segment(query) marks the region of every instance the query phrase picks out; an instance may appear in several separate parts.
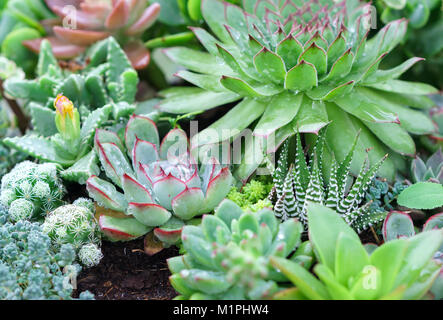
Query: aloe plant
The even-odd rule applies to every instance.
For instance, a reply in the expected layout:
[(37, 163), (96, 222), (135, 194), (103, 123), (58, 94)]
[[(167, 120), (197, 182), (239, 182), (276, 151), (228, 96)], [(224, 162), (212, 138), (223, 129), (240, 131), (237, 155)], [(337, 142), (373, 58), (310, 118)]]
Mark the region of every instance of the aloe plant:
[[(112, 183), (93, 175), (87, 180), (87, 189), (90, 195), (101, 206), (124, 214), (124, 218), (107, 215), (100, 216), (99, 223), (102, 230), (111, 240), (128, 240), (139, 237), (154, 229), (154, 235), (167, 245), (176, 243), (180, 238), (180, 233), (184, 224), (196, 216), (212, 211), (228, 193), (231, 187), (232, 177), (229, 168), (221, 166), (215, 158), (211, 158), (208, 163), (203, 163), (199, 169), (189, 152), (186, 133), (180, 129), (171, 130), (163, 139), (161, 145), (156, 125), (150, 118), (140, 115), (132, 115), (125, 129), (125, 140), (123, 144), (116, 134), (105, 130), (97, 130), (95, 136), (95, 148), (106, 176)], [(116, 186), (123, 189), (123, 193), (117, 191)]]
[(441, 265), (432, 259), (443, 241), (443, 232), (439, 230), (426, 231), (407, 239), (398, 239), (387, 242), (368, 254), (357, 235), (340, 217), (337, 213), (330, 209), (314, 203), (308, 205), (309, 229), (309, 237), (319, 263), (313, 267), (318, 279), (296, 263), (279, 257), (270, 257), (271, 264), (292, 281), (296, 287), (277, 293), (274, 298), (283, 299), (311, 299), (315, 300), (332, 299), (366, 299), (370, 300), (379, 299), (403, 299), (408, 300), (419, 299), (425, 295), (434, 282), (440, 271)]
[(305, 245), (300, 246), (302, 225), (294, 219), (279, 223), (270, 209), (265, 209), (255, 213), (243, 212), (241, 208), (229, 200), (224, 200), (217, 209), (214, 215), (205, 215), (200, 226), (184, 226), (182, 234), (182, 243), (186, 254), (168, 259), (168, 265), (172, 275), (170, 279), (171, 284), (181, 294), (175, 299), (228, 299), (233, 300), (242, 299), (265, 299), (270, 297), (276, 292), (280, 290), (279, 283), (287, 281), (283, 275), (270, 266), (269, 257), (273, 255), (285, 257), (293, 253), (295, 249), (299, 248), (293, 258), (298, 263), (309, 269), (312, 259), (312, 249)]
[(365, 193), (386, 157), (384, 157), (369, 169), (366, 162), (362, 166), (352, 185), (349, 184), (350, 175), (349, 171), (359, 136), (355, 138), (353, 144), (348, 147), (349, 151), (344, 161), (339, 163), (333, 158), (328, 181), (324, 172), (324, 158), (325, 130), (323, 129), (314, 147), (309, 163), (306, 162), (299, 133), (296, 136), (297, 144), (294, 164), (288, 165), (288, 157), (289, 141), (285, 142), (276, 168), (273, 175), (274, 187), (269, 196), (274, 205), (274, 209), (276, 216), (283, 220), (294, 217), (298, 218), (307, 228), (307, 208), (309, 201), (323, 204), (337, 211), (346, 222), (359, 232), (384, 219), (385, 211), (372, 211), (370, 207), (371, 201), (364, 203)]
[[(165, 98), (158, 106), (163, 111), (174, 113), (200, 112), (232, 102), (239, 101), (225, 116), (193, 138), (193, 143), (197, 146), (229, 139), (238, 132), (252, 125), (255, 135), (267, 136), (275, 132), (277, 145), (295, 131), (316, 133), (332, 120), (327, 136), (327, 145), (340, 161), (344, 160), (343, 145), (350, 145), (358, 130), (361, 130), (361, 138), (356, 149), (356, 159), (350, 169), (356, 175), (366, 156), (365, 149), (372, 148), (371, 163), (375, 162), (387, 153), (392, 155), (380, 169), (380, 175), (393, 180), (398, 163), (405, 163), (399, 155), (415, 155), (415, 145), (409, 133), (420, 135), (433, 132), (434, 128), (428, 116), (415, 109), (429, 108), (433, 102), (424, 95), (438, 91), (427, 84), (406, 82), (398, 79), (401, 74), (421, 59), (413, 58), (390, 70), (378, 70), (379, 63), (402, 39), (408, 23), (404, 20), (394, 21), (379, 31), (377, 35), (369, 39), (369, 4), (363, 5), (357, 0), (338, 2), (325, 0), (319, 1), (243, 1), (244, 10), (234, 5), (216, 0), (203, 0), (202, 5), (202, 15), (214, 35), (200, 28), (192, 28), (195, 34), (207, 51), (203, 52), (181, 47), (166, 49), (169, 58), (189, 69), (177, 75), (199, 88), (188, 87), (169, 89), (160, 93)], [(207, 134), (214, 128), (219, 134)]]

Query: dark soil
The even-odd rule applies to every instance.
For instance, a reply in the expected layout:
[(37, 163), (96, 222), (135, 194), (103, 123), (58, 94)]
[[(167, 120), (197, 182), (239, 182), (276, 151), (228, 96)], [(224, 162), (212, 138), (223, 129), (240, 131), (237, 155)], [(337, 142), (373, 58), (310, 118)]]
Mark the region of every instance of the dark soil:
[(100, 300), (169, 300), (175, 297), (177, 294), (170, 284), (168, 279), (170, 274), (166, 261), (167, 258), (178, 255), (178, 249), (174, 247), (163, 250), (157, 254), (152, 256), (146, 255), (143, 251), (143, 238), (128, 242), (103, 242), (102, 249), (104, 256), (102, 260), (98, 266), (83, 270), (77, 279), (77, 289), (73, 297), (77, 297), (80, 292), (88, 290), (95, 295), (95, 299)]

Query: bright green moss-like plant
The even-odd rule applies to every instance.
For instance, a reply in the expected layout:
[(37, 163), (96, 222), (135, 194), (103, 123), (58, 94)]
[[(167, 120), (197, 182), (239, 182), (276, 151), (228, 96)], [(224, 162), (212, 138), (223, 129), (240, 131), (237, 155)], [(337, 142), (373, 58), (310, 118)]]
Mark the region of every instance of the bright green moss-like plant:
[(432, 259), (443, 241), (443, 232), (439, 230), (427, 231), (407, 239), (398, 239), (387, 242), (368, 254), (357, 235), (340, 217), (337, 213), (330, 209), (314, 203), (308, 205), (309, 231), (310, 240), (319, 263), (313, 267), (317, 278), (296, 263), (279, 257), (271, 257), (271, 264), (280, 271), (297, 286), (278, 293), (274, 298), (287, 299), (303, 299), (322, 300), (337, 299), (341, 300), (356, 299), (372, 300), (381, 299), (401, 299), (410, 300), (419, 299), (425, 295), (440, 272), (441, 265)]
[(42, 164), (37, 164), (27, 161), (18, 164), (7, 174), (2, 177), (0, 195), (0, 203), (8, 208), (11, 221), (28, 220), (41, 220), (50, 212), (59, 206), (63, 204), (62, 199), (65, 193), (65, 189), (57, 173), (57, 168), (55, 164), (48, 163)]
[[(265, 299), (280, 290), (279, 283), (286, 280), (281, 273), (272, 268), (268, 261), (270, 256), (288, 257), (300, 244), (300, 238), (302, 227), (294, 218), (280, 224), (270, 209), (266, 209), (253, 213), (244, 211), (230, 200), (224, 200), (217, 209), (214, 215), (205, 215), (200, 226), (184, 226), (182, 234), (183, 249), (187, 252), (184, 255), (168, 259), (168, 264), (172, 274), (170, 281), (172, 285), (180, 294), (179, 299)], [(304, 252), (306, 267), (309, 268), (309, 250)], [(295, 254), (300, 258), (303, 254)]]
[[(415, 109), (429, 108), (433, 102), (425, 95), (438, 91), (429, 85), (398, 80), (400, 75), (421, 59), (413, 58), (390, 70), (378, 70), (379, 63), (403, 38), (408, 23), (404, 20), (396, 20), (382, 29), (372, 38), (367, 38), (371, 25), (369, 4), (364, 5), (358, 0), (336, 2), (331, 0), (311, 1), (244, 0), (243, 4), (244, 10), (234, 5), (216, 0), (203, 0), (202, 5), (202, 14), (213, 35), (198, 27), (192, 30), (208, 52), (202, 52), (182, 47), (167, 49), (168, 57), (189, 70), (179, 72), (178, 76), (197, 86), (168, 89), (161, 93), (165, 99), (158, 106), (162, 111), (180, 114), (200, 112), (235, 101), (240, 102), (214, 124), (194, 137), (192, 142), (197, 146), (229, 139), (252, 124), (256, 136), (268, 136), (272, 133), (276, 133), (276, 146), (295, 132), (316, 133), (331, 121), (326, 139), (329, 153), (334, 152), (338, 161), (344, 160), (343, 147), (352, 144), (353, 137), (361, 130), (361, 138), (356, 148), (356, 158), (350, 170), (356, 176), (366, 156), (366, 148), (373, 148), (369, 162), (374, 163), (388, 152), (391, 156), (380, 169), (380, 175), (393, 180), (398, 162), (404, 162), (399, 155), (414, 155), (416, 149), (410, 133), (418, 135), (427, 134), (435, 130), (428, 116)], [(209, 134), (209, 130), (216, 130), (217, 135)]]
[[(273, 202), (276, 216), (283, 220), (294, 217), (298, 218), (306, 226), (308, 225), (307, 216), (307, 206), (310, 201), (325, 205), (337, 211), (346, 222), (359, 232), (368, 228), (373, 224), (384, 219), (385, 212), (370, 211), (371, 202), (363, 203), (365, 193), (386, 156), (373, 166), (369, 168), (366, 161), (362, 166), (358, 175), (355, 179), (350, 176), (350, 168), (359, 136), (355, 138), (353, 144), (347, 147), (349, 151), (344, 161), (338, 162), (333, 158), (328, 181), (324, 173), (326, 169), (324, 163), (325, 158), (323, 153), (325, 141), (325, 132), (322, 131), (313, 149), (309, 163), (306, 162), (299, 134), (296, 135), (297, 144), (294, 164), (288, 165), (288, 155), (289, 141), (285, 142), (274, 175), (274, 187), (269, 197)], [(353, 179), (353, 185), (347, 186), (349, 179)]]

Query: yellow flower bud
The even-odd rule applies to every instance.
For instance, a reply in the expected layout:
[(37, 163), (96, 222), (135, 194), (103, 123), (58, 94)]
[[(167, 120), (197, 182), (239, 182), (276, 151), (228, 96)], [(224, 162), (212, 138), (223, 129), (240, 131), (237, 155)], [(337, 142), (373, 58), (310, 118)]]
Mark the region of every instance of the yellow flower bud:
[(54, 106), (56, 110), (56, 115), (55, 120), (57, 128), (59, 132), (65, 140), (73, 142), (78, 140), (80, 136), (80, 119), (79, 114), (77, 110), (69, 99), (61, 94), (59, 94), (56, 98), (54, 102)]

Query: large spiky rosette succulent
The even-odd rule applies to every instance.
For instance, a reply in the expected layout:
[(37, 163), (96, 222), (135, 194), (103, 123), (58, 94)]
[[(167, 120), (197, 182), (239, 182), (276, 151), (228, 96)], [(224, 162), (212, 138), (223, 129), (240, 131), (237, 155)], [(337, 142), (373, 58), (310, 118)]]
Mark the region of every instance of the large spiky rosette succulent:
[[(150, 53), (139, 39), (142, 33), (154, 23), (160, 13), (160, 5), (155, 3), (147, 7), (147, 0), (46, 0), (48, 7), (60, 18), (60, 22), (64, 21), (68, 22), (69, 26), (57, 25), (52, 27), (53, 35), (46, 38), (51, 42), (55, 56), (62, 59), (72, 58), (84, 52), (87, 47), (98, 41), (111, 36), (115, 37), (123, 47), (135, 69), (144, 69), (150, 62)], [(35, 52), (39, 52), (41, 39), (24, 41), (24, 45)], [(71, 28), (71, 24), (76, 24), (75, 28)], [(75, 7), (75, 14), (71, 9)]]
[(129, 240), (144, 235), (154, 228), (154, 235), (167, 245), (175, 243), (180, 239), (181, 229), (186, 222), (199, 215), (212, 211), (228, 193), (231, 187), (232, 177), (228, 168), (221, 166), (215, 158), (211, 158), (210, 162), (200, 166), (200, 170), (188, 150), (188, 140), (185, 132), (180, 129), (173, 129), (164, 138), (161, 143), (155, 123), (147, 117), (133, 114), (126, 127), (124, 144), (113, 131), (97, 130), (95, 137), (95, 147), (106, 176), (112, 183), (95, 176), (90, 177), (87, 182), (88, 193), (102, 207), (123, 213), (127, 216), (120, 219), (110, 215), (102, 215), (99, 219), (100, 228), (111, 240)]
[[(343, 145), (350, 145), (357, 132), (361, 129), (361, 138), (356, 149), (356, 159), (350, 169), (356, 175), (366, 156), (366, 148), (373, 148), (369, 161), (374, 163), (388, 152), (390, 156), (380, 169), (380, 175), (392, 179), (397, 168), (406, 168), (405, 162), (399, 155), (415, 155), (415, 144), (409, 134), (426, 134), (436, 130), (429, 118), (417, 109), (430, 108), (433, 103), (425, 95), (437, 91), (427, 84), (406, 82), (396, 79), (421, 58), (412, 58), (391, 70), (378, 70), (379, 63), (403, 38), (407, 24), (406, 20), (392, 21), (369, 40), (371, 7), (356, 0), (337, 2), (326, 0), (297, 1), (257, 0), (243, 0), (244, 11), (237, 6), (216, 0), (202, 0), (202, 14), (213, 35), (200, 28), (192, 29), (207, 52), (203, 52), (181, 47), (170, 48), (166, 51), (170, 58), (189, 70), (178, 72), (178, 76), (198, 87), (170, 89), (161, 93), (165, 99), (158, 105), (161, 110), (177, 114), (202, 111), (236, 101), (240, 101), (230, 112), (208, 128), (235, 134), (239, 131), (254, 125), (254, 136), (268, 136), (275, 132), (277, 145), (294, 132), (315, 133), (331, 121), (327, 139), (328, 151), (333, 151), (340, 162), (344, 159)], [(231, 138), (230, 134), (210, 135), (204, 130), (194, 138), (193, 143), (201, 145)]]

